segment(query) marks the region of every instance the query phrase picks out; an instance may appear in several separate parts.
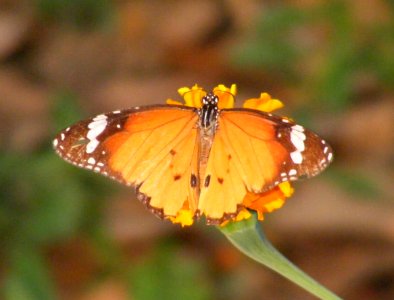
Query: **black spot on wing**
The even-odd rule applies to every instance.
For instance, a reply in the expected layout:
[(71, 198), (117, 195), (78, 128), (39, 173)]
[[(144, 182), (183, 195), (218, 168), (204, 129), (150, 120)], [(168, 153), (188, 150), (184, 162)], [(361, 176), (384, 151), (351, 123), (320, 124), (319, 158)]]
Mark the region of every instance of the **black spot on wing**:
[(204, 183), (204, 187), (208, 187), (210, 183), (210, 180), (211, 176), (209, 175), (207, 176), (206, 177)]
[(197, 186), (197, 178), (195, 174), (192, 174), (191, 177), (190, 182), (192, 188), (193, 186), (193, 188)]

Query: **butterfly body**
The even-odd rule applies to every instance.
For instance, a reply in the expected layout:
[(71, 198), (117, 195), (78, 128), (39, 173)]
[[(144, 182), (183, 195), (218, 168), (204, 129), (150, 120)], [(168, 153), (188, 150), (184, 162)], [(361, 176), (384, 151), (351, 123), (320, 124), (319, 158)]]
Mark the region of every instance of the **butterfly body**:
[(204, 186), (209, 186), (209, 177), (208, 179), (204, 177), (205, 171), (213, 141), (215, 133), (217, 129), (219, 112), (218, 105), (218, 97), (213, 94), (214, 93), (210, 93), (202, 99), (202, 107), (198, 111), (199, 118), (197, 126), (198, 130), (198, 135), (200, 140), (198, 152), (199, 162), (199, 191)]
[(195, 216), (205, 215), (208, 224), (217, 224), (235, 216), (243, 206), (243, 199), (248, 192), (261, 193), (273, 188), (282, 182), (296, 180), (302, 176), (309, 177), (320, 173), (332, 160), (332, 152), (330, 146), (317, 135), (285, 118), (251, 109), (219, 109), (217, 96), (209, 92), (202, 100), (201, 108), (172, 105), (160, 105), (135, 108), (98, 115), (94, 118), (79, 122), (60, 132), (53, 142), (56, 152), (67, 161), (110, 177), (122, 183), (136, 187), (138, 199), (159, 217), (174, 217), (181, 209), (188, 209)]

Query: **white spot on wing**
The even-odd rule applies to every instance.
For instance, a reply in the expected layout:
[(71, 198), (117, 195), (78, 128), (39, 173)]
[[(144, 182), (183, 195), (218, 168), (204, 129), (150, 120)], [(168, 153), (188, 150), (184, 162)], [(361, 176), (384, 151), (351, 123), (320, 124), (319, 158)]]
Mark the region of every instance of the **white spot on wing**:
[(95, 150), (99, 143), (98, 140), (92, 140), (87, 144), (86, 149), (86, 153), (91, 153)]
[(301, 126), (297, 124), (293, 126), (292, 125), (292, 129), (302, 132), (304, 131), (304, 128)]
[(296, 134), (292, 131), (290, 136), (291, 140), (291, 141), (295, 147), (299, 152), (301, 152), (305, 150), (305, 147), (304, 140), (301, 138)]
[(58, 145), (58, 141), (59, 140), (55, 139), (53, 141), (53, 146), (57, 147), (56, 146)]
[(290, 176), (293, 176), (297, 174), (297, 170), (295, 169), (290, 169), (292, 170), (288, 170), (290, 171), (288, 172)]
[(107, 116), (103, 114), (102, 114), (95, 117), (92, 122), (88, 124), (88, 128), (90, 129), (87, 134), (87, 138), (89, 139), (89, 142), (86, 147), (86, 153), (92, 153), (96, 148), (99, 143), (97, 139), (97, 138), (105, 129), (107, 125)]
[(99, 114), (101, 115), (97, 115), (94, 119), (93, 117), (93, 121), (95, 121), (106, 120), (107, 118), (108, 117), (104, 114)]
[(329, 154), (328, 152), (327, 158), (330, 162), (331, 161), (333, 157), (333, 155), (331, 151)]
[(92, 157), (91, 157), (86, 161), (90, 164), (95, 164), (96, 162), (94, 158)]
[(303, 159), (302, 155), (300, 151), (293, 151), (295, 152), (291, 152), (290, 154), (292, 161), (296, 164), (301, 164), (303, 160)]

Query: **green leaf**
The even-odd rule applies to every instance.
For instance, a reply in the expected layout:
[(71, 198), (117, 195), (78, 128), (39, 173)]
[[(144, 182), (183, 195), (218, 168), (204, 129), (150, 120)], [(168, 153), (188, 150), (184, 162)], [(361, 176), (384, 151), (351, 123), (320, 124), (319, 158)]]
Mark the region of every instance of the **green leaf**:
[(379, 184), (370, 177), (355, 170), (344, 169), (340, 168), (330, 168), (327, 173), (332, 179), (335, 183), (347, 192), (353, 195), (357, 196), (358, 199), (369, 199), (373, 200), (378, 197), (382, 197), (384, 193), (380, 187), (379, 189)]
[(314, 280), (294, 265), (279, 252), (273, 246), (266, 237), (259, 222), (255, 213), (253, 213), (250, 219), (237, 222), (231, 222), (225, 226), (222, 227), (218, 226), (218, 228), (236, 248), (249, 257), (275, 271), (306, 290), (320, 299), (331, 300), (338, 300), (340, 298)]
[(145, 299), (143, 300), (156, 299), (170, 300), (177, 299), (187, 299), (196, 300), (213, 299), (211, 288), (207, 280), (207, 275), (205, 272), (204, 262), (196, 260), (196, 257), (189, 257), (174, 247), (160, 247), (157, 253), (142, 263), (133, 267), (131, 274), (131, 294), (134, 299)]
[(40, 15), (46, 20), (69, 24), (82, 29), (87, 29), (104, 28), (112, 24), (114, 13), (114, 8), (110, 0), (36, 0), (36, 6)]
[(78, 97), (74, 93), (67, 91), (57, 91), (53, 97), (53, 103), (54, 101), (53, 109), (53, 113), (52, 113), (55, 125), (56, 132), (61, 130), (68, 126), (72, 123), (82, 119), (82, 112), (78, 104)]
[(47, 300), (57, 299), (55, 288), (53, 283), (50, 277), (42, 257), (38, 254), (37, 250), (20, 244), (19, 247), (14, 248), (10, 260), (10, 272), (5, 281), (3, 290), (4, 292), (4, 299), (9, 300), (34, 300), (38, 299)]
[(265, 71), (273, 71), (279, 73), (285, 78), (293, 79), (296, 77), (295, 66), (295, 62), (300, 57), (301, 51), (291, 38), (292, 32), (295, 28), (305, 22), (305, 12), (299, 9), (288, 6), (278, 6), (280, 7), (271, 8), (264, 12), (255, 28), (254, 36), (249, 38), (243, 43), (231, 50), (229, 57), (233, 65), (243, 69), (249, 69), (264, 68)]

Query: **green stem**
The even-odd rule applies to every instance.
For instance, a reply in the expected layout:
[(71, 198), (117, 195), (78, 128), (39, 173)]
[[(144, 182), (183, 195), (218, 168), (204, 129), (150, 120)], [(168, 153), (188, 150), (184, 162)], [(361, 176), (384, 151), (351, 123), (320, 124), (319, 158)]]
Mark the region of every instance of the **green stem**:
[(278, 251), (273, 246), (266, 237), (257, 219), (256, 213), (252, 217), (247, 220), (236, 222), (232, 222), (223, 227), (218, 227), (221, 232), (228, 238), (233, 245), (246, 255), (280, 274), (298, 285), (317, 297), (325, 300), (342, 299), (321, 285), (293, 264)]

